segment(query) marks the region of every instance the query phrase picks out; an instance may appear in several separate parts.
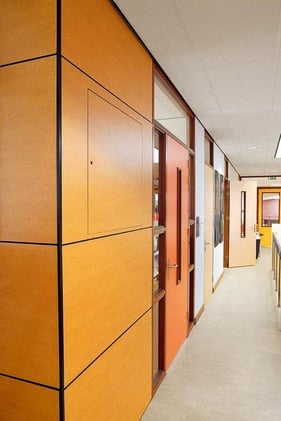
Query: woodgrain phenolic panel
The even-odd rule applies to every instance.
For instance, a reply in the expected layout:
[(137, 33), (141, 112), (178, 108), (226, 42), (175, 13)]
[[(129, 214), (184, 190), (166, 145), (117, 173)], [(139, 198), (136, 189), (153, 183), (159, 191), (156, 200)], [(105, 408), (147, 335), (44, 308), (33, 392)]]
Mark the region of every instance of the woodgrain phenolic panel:
[(63, 173), (63, 239), (64, 243), (126, 231), (137, 228), (152, 226), (152, 184), (151, 180), (152, 168), (152, 125), (112, 95), (68, 63), (63, 60), (63, 147), (62, 151)]
[(38, 242), (56, 243), (56, 59), (53, 57), (6, 67), (0, 69), (0, 84), (1, 88), (0, 117), (1, 124), (0, 135), (0, 240), (5, 241)]
[(139, 420), (151, 398), (151, 353), (152, 346), (151, 339), (152, 335), (151, 328), (151, 311), (146, 314), (133, 326), (116, 342), (65, 391), (65, 407), (66, 419), (70, 419), (76, 421), (83, 419), (83, 421), (102, 421), (106, 420), (123, 421), (134, 421)]
[(145, 189), (143, 177), (143, 131), (141, 123), (89, 90), (88, 95), (88, 233), (96, 236), (116, 230), (128, 231), (132, 229), (141, 228), (142, 215), (145, 210), (142, 205), (145, 200)]
[(34, 1), (26, 0), (0, 0), (1, 11), (0, 18), (0, 64), (6, 64), (44, 55), (52, 54), (56, 52), (56, 0), (38, 0)]
[(64, 0), (62, 6), (62, 52), (64, 56), (129, 105), (152, 121), (152, 87), (153, 83), (152, 64), (152, 59), (145, 49), (132, 32), (116, 10), (108, 0), (88, 0), (78, 3), (74, 0)]
[(48, 385), (57, 387), (59, 382), (58, 377), (59, 370), (58, 365), (58, 314), (57, 281), (57, 251), (55, 246), (48, 246), (13, 244), (7, 244), (1, 243), (0, 248), (0, 335), (1, 339), (0, 356), (0, 372), (9, 375)]
[(65, 379), (66, 385), (87, 366), (146, 311), (152, 306), (152, 291), (151, 281), (152, 277), (152, 236), (151, 229), (113, 236), (66, 246), (63, 247), (64, 299), (64, 336), (65, 366)]
[(0, 417), (2, 421), (40, 421), (59, 421), (59, 392), (54, 390), (2, 376), (0, 379)]

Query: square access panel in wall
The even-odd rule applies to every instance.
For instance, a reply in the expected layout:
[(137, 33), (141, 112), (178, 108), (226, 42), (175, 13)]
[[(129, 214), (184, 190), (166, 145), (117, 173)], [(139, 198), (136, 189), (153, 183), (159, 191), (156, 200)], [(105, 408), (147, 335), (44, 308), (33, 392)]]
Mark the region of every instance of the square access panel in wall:
[(138, 115), (126, 107), (124, 111), (92, 91), (88, 89), (88, 234), (103, 235), (111, 232), (135, 229), (142, 226), (143, 214), (143, 203), (146, 202), (145, 196), (144, 175), (145, 168), (144, 163), (143, 126), (141, 119)]

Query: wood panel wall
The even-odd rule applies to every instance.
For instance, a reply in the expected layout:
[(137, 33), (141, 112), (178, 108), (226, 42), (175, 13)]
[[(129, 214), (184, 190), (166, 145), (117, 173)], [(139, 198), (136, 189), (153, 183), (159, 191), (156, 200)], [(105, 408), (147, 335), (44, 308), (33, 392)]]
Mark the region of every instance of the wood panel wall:
[(6, 421), (13, 421), (17, 420), (24, 421), (38, 420), (43, 421), (59, 421), (59, 395), (58, 391), (50, 389), (26, 382), (21, 382), (15, 379), (6, 377), (0, 377), (0, 408), (1, 420)]
[(151, 230), (147, 229), (92, 241), (78, 243), (64, 247), (63, 253), (64, 271), (64, 322), (65, 380), (67, 384), (95, 359), (141, 316), (151, 307), (151, 269), (152, 265), (151, 246)]
[(53, 55), (56, 51), (56, 0), (21, 1), (1, 1), (0, 32), (0, 82), (1, 97), (0, 106), (0, 294), (0, 333), (1, 337), (0, 358), (0, 417), (2, 421), (25, 420), (59, 420), (59, 359), (57, 258), (56, 145), (56, 59)]
[(125, 334), (117, 341), (81, 376), (73, 383), (67, 389), (65, 393), (66, 413), (66, 418), (75, 421), (81, 420), (86, 421), (122, 420), (133, 421), (139, 420), (151, 396), (151, 361), (152, 333), (151, 328), (152, 324), (151, 315), (151, 311), (149, 311)]
[(66, 419), (92, 419), (101, 420), (112, 418), (134, 420), (139, 419), (151, 397), (152, 372), (151, 319), (152, 289), (152, 60), (109, 1), (85, 1), (77, 6), (77, 1), (65, 0), (62, 9), (62, 50), (64, 58), (62, 65), (62, 132), (63, 246), (65, 395)]
[(109, 0), (86, 0), (80, 3), (78, 9), (76, 0), (64, 0), (62, 12), (62, 54), (73, 63), (133, 108), (150, 120), (152, 116), (152, 61), (150, 56), (114, 8)]
[(73, 66), (64, 60), (63, 65), (63, 122), (62, 126), (63, 140), (62, 148), (63, 162), (63, 244), (151, 226), (152, 202), (151, 198), (152, 192), (151, 176), (152, 172), (152, 124), (146, 120)]
[(0, 6), (1, 10), (0, 19), (0, 65), (17, 62), (51, 54), (56, 53), (56, 0), (38, 0), (34, 1), (26, 0), (0, 0)]
[[(0, 207), (1, 289), (1, 334), (5, 342), (0, 352), (1, 386), (5, 390), (0, 408), (4, 420), (57, 420), (64, 409), (59, 407), (59, 392), (65, 396), (65, 419), (103, 419), (112, 411), (133, 420), (139, 419), (151, 397), (151, 368), (152, 232), (152, 59), (108, 0), (78, 2), (70, 0), (62, 1), (62, 57), (56, 55), (56, 8), (59, 3), (53, 0), (25, 1), (12, 0), (8, 2), (2, 1), (1, 30), (1, 75)], [(62, 182), (62, 246), (58, 239), (57, 186)], [(62, 60), (62, 98), (57, 89), (57, 63)], [(57, 108), (62, 101), (62, 139), (56, 134), (61, 120)], [(62, 180), (58, 168), (57, 146), (62, 150)], [(60, 340), (64, 341), (64, 365), (61, 351)], [(58, 250), (62, 252), (62, 268), (58, 257)], [(63, 298), (64, 313), (58, 308)], [(65, 293), (60, 297), (60, 285)], [(65, 378), (59, 377), (64, 369)], [(64, 324), (64, 337), (61, 328)]]
[(1, 331), (0, 372), (12, 376), (58, 388), (58, 319), (57, 296), (57, 256), (56, 247), (26, 244), (0, 243), (0, 289), (0, 325)]
[(0, 230), (1, 241), (33, 242), (44, 243), (56, 243), (56, 84), (56, 61), (54, 57), (41, 59), (0, 68), (1, 100), (0, 117), (1, 121), (0, 164), (1, 202), (6, 204), (1, 206)]

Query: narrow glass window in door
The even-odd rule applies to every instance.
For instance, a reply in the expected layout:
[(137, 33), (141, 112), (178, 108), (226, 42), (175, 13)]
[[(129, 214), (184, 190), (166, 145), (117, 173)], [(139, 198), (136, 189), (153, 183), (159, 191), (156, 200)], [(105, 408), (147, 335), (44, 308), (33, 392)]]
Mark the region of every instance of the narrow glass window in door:
[(240, 234), (241, 238), (245, 238), (246, 236), (246, 191), (241, 191), (241, 230)]
[(152, 288), (153, 294), (153, 390), (156, 391), (164, 375), (164, 322), (165, 300), (165, 228), (163, 224), (165, 219), (164, 212), (164, 192), (165, 170), (163, 166), (165, 161), (164, 156), (165, 151), (164, 144), (164, 135), (155, 128), (154, 133), (153, 162), (153, 249), (153, 284)]
[(262, 227), (271, 227), (273, 222), (274, 223), (279, 223), (279, 219), (280, 197), (280, 193), (270, 192), (263, 192), (262, 195)]

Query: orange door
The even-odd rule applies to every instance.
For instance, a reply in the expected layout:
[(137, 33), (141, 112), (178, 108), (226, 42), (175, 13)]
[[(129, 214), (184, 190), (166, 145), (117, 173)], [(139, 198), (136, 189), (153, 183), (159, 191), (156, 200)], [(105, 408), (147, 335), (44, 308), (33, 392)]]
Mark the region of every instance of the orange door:
[(187, 282), (188, 276), (188, 208), (187, 204), (188, 192), (188, 150), (167, 135), (167, 164), (166, 187), (166, 255), (167, 259), (166, 282), (166, 302), (165, 317), (166, 321), (165, 338), (165, 369), (167, 369), (187, 335), (187, 328), (189, 317), (188, 303), (189, 301), (189, 294)]

